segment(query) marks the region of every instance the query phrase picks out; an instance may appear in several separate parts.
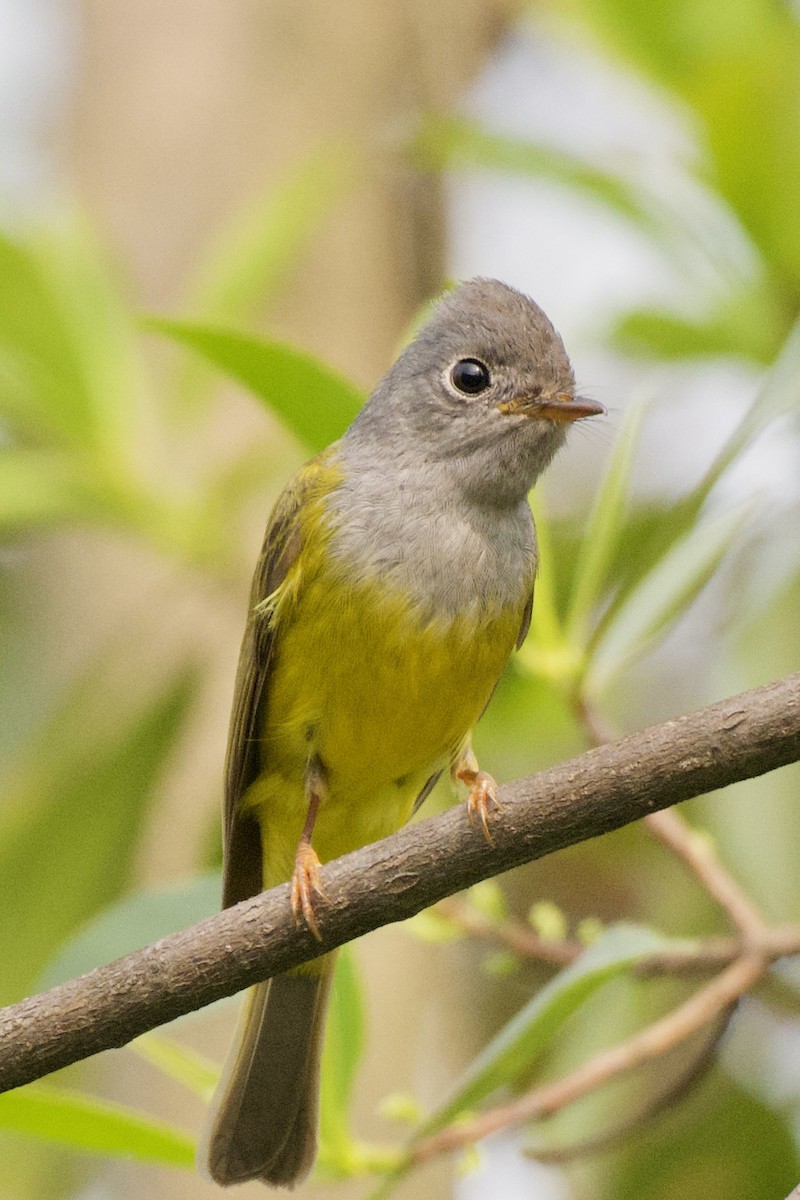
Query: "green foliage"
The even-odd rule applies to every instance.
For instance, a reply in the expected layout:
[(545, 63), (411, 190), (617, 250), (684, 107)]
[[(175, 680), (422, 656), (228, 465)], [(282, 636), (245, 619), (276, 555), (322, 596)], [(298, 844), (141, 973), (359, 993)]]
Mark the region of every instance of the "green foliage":
[[(154, 785), (186, 716), (192, 692), (192, 674), (182, 673), (138, 711), (117, 710), (113, 723), (100, 734), (99, 715), (103, 702), (100, 673), (91, 672), (73, 688), (50, 720), (37, 730), (4, 782), (4, 793), (14, 797), (14, 804), (4, 810), (0, 827), (0, 904), (7, 917), (0, 927), (0, 955), (3, 961), (2, 992), (4, 1003), (20, 998), (62, 943), (80, 924), (121, 893), (127, 883), (138, 838), (151, 803)], [(85, 728), (92, 727), (96, 740), (86, 745)]]
[(573, 963), (542, 988), (476, 1058), (439, 1108), (424, 1121), (418, 1134), (422, 1136), (437, 1131), (463, 1113), (468, 1112), (498, 1089), (512, 1084), (525, 1074), (549, 1046), (560, 1028), (597, 989), (617, 975), (627, 972), (645, 957), (666, 948), (666, 941), (649, 930), (622, 924), (609, 929)]
[(359, 1170), (360, 1150), (351, 1133), (349, 1116), (356, 1073), (362, 1056), (365, 1036), (365, 1015), (360, 983), (352, 951), (345, 947), (338, 956), (323, 1050), (320, 1108), (320, 1171), (331, 1177), (345, 1177)]
[(647, 229), (652, 229), (656, 220), (645, 199), (632, 184), (608, 171), (601, 170), (567, 152), (491, 132), (466, 119), (429, 115), (422, 120), (408, 147), (411, 159), (419, 168), (440, 170), (446, 167), (473, 166), (541, 177), (581, 192), (598, 201), (618, 215)]
[(641, 654), (684, 613), (713, 576), (741, 532), (750, 506), (744, 506), (698, 524), (666, 551), (662, 558), (614, 611), (610, 620), (602, 625), (592, 648), (583, 686), (587, 693), (593, 695), (605, 688), (609, 681), (633, 659)]
[(219, 1076), (218, 1068), (202, 1055), (173, 1039), (151, 1031), (135, 1039), (129, 1045), (130, 1050), (170, 1079), (180, 1084), (205, 1102), (209, 1102)]
[(645, 410), (643, 404), (633, 404), (628, 411), (588, 519), (578, 555), (566, 623), (566, 637), (574, 642), (584, 637), (592, 615), (608, 585), (615, 557), (618, 552), (623, 528), (623, 516), (629, 491), (631, 473), (639, 434)]
[(687, 104), (694, 118), (701, 123), (709, 176), (720, 195), (728, 202), (779, 281), (791, 285), (795, 302), (800, 274), (800, 243), (792, 198), (800, 187), (800, 150), (793, 130), (800, 97), (800, 34), (792, 8), (760, 0), (726, 6), (723, 13), (713, 0), (663, 2), (643, 8), (630, 0), (570, 1), (584, 28), (595, 32), (607, 45)]
[[(699, 131), (703, 179), (745, 232), (758, 255), (762, 286), (743, 285), (739, 296), (724, 295), (712, 321), (698, 320), (697, 337), (701, 342), (715, 328), (711, 343), (768, 362), (795, 319), (800, 298), (800, 242), (794, 200), (800, 187), (800, 147), (796, 134), (796, 115), (800, 101), (800, 32), (791, 6), (775, 5), (766, 0), (753, 0), (720, 8), (714, 0), (685, 0), (642, 7), (631, 0), (569, 0), (568, 7), (586, 32), (594, 33), (604, 46), (668, 90), (688, 110)], [(657, 354), (664, 351), (663, 328), (651, 326), (649, 348)], [(640, 324), (638, 333), (646, 339), (648, 331)]]
[(340, 436), (360, 408), (363, 398), (349, 382), (311, 356), (279, 342), (269, 341), (226, 329), (163, 318), (149, 318), (147, 326), (193, 349), (232, 378), (249, 389), (280, 417), (308, 449), (318, 451)]
[(49, 961), (45, 972), (37, 982), (38, 989), (43, 990), (78, 976), (212, 915), (218, 910), (221, 893), (221, 882), (218, 872), (194, 879), (157, 888), (136, 891), (106, 905), (89, 920), (80, 925), (75, 934), (61, 945), (57, 955)]
[[(591, 201), (684, 269), (689, 303), (678, 312), (649, 307), (624, 314), (608, 337), (616, 347), (665, 362), (724, 354), (771, 366), (742, 421), (694, 488), (671, 506), (637, 500), (630, 485), (647, 404), (630, 405), (588, 519), (553, 522), (541, 494), (535, 498), (542, 563), (531, 634), (477, 735), (497, 774), (523, 770), (577, 748), (583, 735), (575, 716), (587, 701), (628, 695), (630, 667), (660, 645), (719, 569), (751, 537), (751, 503), (722, 508), (719, 485), (768, 426), (796, 421), (800, 408), (800, 230), (795, 211), (800, 187), (800, 33), (791, 7), (750, 0), (721, 10), (714, 0), (636, 5), (629, 0), (549, 0), (554, 15), (674, 98), (697, 133), (696, 157), (683, 169), (707, 202), (703, 216), (683, 211), (644, 182), (629, 163), (501, 135), (460, 117), (432, 113), (422, 117), (404, 147), (406, 162), (423, 171), (493, 171), (544, 179)], [(324, 146), (276, 185), (249, 201), (206, 254), (174, 316), (133, 317), (90, 234), (79, 222), (0, 237), (0, 538), (31, 552), (36, 534), (101, 530), (190, 583), (191, 594), (221, 597), (230, 582), (243, 597), (245, 570), (236, 547), (244, 515), (285, 481), (283, 455), (319, 451), (342, 432), (363, 401), (357, 388), (309, 354), (253, 329), (333, 207), (358, 179), (356, 155)], [(4, 808), (0, 816), (0, 956), (4, 999), (82, 972), (207, 915), (217, 905), (218, 877), (128, 894), (158, 784), (191, 720), (205, 632), (198, 623), (197, 646), (141, 679), (138, 627), (118, 629), (116, 647), (97, 645), (95, 664), (51, 689), (41, 669), (16, 668), (0, 685), (5, 721)], [(690, 900), (636, 851), (634, 834), (602, 845), (552, 869), (554, 900), (530, 902), (548, 891), (485, 884), (469, 897), (473, 910), (500, 926), (517, 903), (539, 931), (558, 938), (576, 926), (589, 946), (580, 959), (528, 998), (529, 969), (519, 956), (495, 945), (474, 988), (519, 998), (516, 1012), (425, 1116), (416, 1096), (389, 1104), (412, 1127), (408, 1144), (528, 1080), (556, 1036), (583, 1020), (586, 1045), (601, 1045), (608, 1031), (594, 1018), (606, 985), (625, 980), (641, 957), (672, 944), (643, 923), (671, 928), (692, 912)], [(796, 1163), (786, 1121), (724, 1083), (719, 1106), (704, 1115), (701, 1131), (675, 1127), (620, 1152), (608, 1174), (626, 1197), (776, 1195), (791, 1186)], [(79, 1150), (190, 1168), (191, 1138), (145, 1115), (80, 1094), (37, 1085), (0, 1098), (0, 1129)], [(328, 1179), (383, 1174), (388, 1192), (407, 1166), (405, 1150), (362, 1143), (354, 1133), (353, 1091), (366, 1040), (365, 1004), (352, 952), (339, 959), (324, 1053), (320, 1174)], [(793, 794), (763, 822), (759, 801), (780, 789), (771, 779), (747, 794), (750, 811), (714, 830), (722, 852), (757, 861), (766, 881), (780, 862), (782, 897), (791, 897), (796, 815)], [(760, 621), (720, 672), (732, 687), (765, 668), (776, 672), (797, 649), (796, 578), (777, 600), (764, 582)], [(200, 452), (219, 373), (249, 390), (268, 414), (263, 436), (225, 460)], [(49, 620), (61, 582), (48, 561), (22, 578), (32, 599), (20, 610), (3, 588), (0, 601), (10, 640), (33, 646)], [(195, 1095), (208, 1096), (217, 1068), (173, 1038), (150, 1033), (130, 1051)], [(433, 953), (464, 952), (465, 934), (456, 921), (424, 913), (411, 924)], [(171, 342), (166, 369), (153, 381), (141, 326)], [(751, 264), (725, 254), (732, 228)], [(583, 902), (604, 921), (566, 919)], [(618, 912), (637, 912), (642, 926), (612, 924)], [(781, 629), (779, 652), (764, 632), (777, 620)], [(695, 280), (705, 271), (717, 284), (698, 292)], [(104, 669), (111, 657), (125, 663), (115, 674)]]
[(146, 373), (136, 344), (134, 323), (124, 307), (88, 234), (78, 225), (20, 239), (0, 238), (0, 412), (5, 444), (0, 447), (0, 532), (9, 534), (52, 523), (77, 520), (107, 522), (171, 541), (176, 531), (175, 502), (146, 466), (150, 412)]
[(85, 232), (74, 227), (63, 232), (40, 235), (27, 243), (0, 237), (0, 413), (34, 443), (49, 442), (76, 450), (114, 452), (131, 432), (130, 421), (138, 409), (133, 399), (136, 382), (128, 323), (118, 299), (90, 250)]
[(186, 307), (190, 312), (201, 314), (205, 321), (239, 322), (252, 320), (274, 296), (305, 250), (314, 234), (337, 202), (351, 187), (355, 179), (356, 157), (350, 146), (324, 144), (280, 180), (277, 187), (273, 183), (233, 215), (207, 254), (188, 289)]
[(0, 1096), (0, 1129), (88, 1153), (129, 1158), (165, 1166), (191, 1169), (194, 1164), (194, 1143), (192, 1138), (165, 1123), (157, 1121), (124, 1106), (94, 1099), (84, 1094), (37, 1083)]
[(735, 1196), (750, 1197), (789, 1196), (799, 1179), (796, 1147), (786, 1123), (717, 1071), (712, 1081), (690, 1100), (684, 1112), (641, 1137), (624, 1153), (616, 1179), (616, 1195), (644, 1200), (672, 1200), (677, 1196), (703, 1196), (710, 1200), (727, 1200)]

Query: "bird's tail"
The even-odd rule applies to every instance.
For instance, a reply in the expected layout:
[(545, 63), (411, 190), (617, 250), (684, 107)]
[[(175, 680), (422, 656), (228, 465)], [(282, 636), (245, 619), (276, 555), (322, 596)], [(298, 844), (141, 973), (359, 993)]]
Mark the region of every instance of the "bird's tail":
[(299, 970), (273, 978), (251, 990), (211, 1108), (207, 1130), (199, 1152), (201, 1165), (216, 1183), (224, 1186), (256, 1179), (275, 1187), (291, 1187), (309, 1175), (316, 1155), (319, 1099), (319, 1075), (325, 1016), (334, 967), (334, 955), (328, 955)]

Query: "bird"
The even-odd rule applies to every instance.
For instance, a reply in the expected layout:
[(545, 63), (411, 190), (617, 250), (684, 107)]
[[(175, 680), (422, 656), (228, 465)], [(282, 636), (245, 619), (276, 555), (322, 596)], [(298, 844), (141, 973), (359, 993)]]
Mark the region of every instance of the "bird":
[[(564, 442), (572, 422), (606, 413), (602, 403), (576, 394), (574, 374), (560, 337), (539, 305), (499, 280), (475, 278), (445, 294), (378, 384), (343, 436), (299, 470), (276, 502), (256, 567), (235, 684), (226, 764), (223, 851), (223, 906), (227, 906), (288, 880), (294, 917), (317, 937), (325, 904), (319, 865), (394, 832), (411, 817), (444, 771), (468, 788), (467, 818), (490, 842), (492, 822), (502, 819), (495, 781), (477, 762), (470, 738), (512, 653), (529, 630), (538, 553), (528, 493)], [(223, 1187), (256, 1178), (271, 1187), (293, 1187), (310, 1173), (316, 1156), (321, 1046), (335, 955), (331, 952), (251, 988), (211, 1110), (201, 1151), (205, 1172)]]

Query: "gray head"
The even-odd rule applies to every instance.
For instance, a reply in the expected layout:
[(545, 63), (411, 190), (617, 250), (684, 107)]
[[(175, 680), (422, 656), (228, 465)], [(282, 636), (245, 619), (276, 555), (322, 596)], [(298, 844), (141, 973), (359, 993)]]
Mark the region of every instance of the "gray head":
[(373, 454), (379, 445), (388, 460), (442, 465), (434, 472), (440, 480), (443, 470), (470, 499), (499, 506), (519, 503), (564, 441), (569, 422), (606, 411), (598, 402), (575, 396), (573, 373), (561, 340), (545, 314), (532, 300), (499, 281), (479, 278), (463, 284), (438, 302), (430, 317), (379, 384), (346, 436), (350, 441), (370, 443)]

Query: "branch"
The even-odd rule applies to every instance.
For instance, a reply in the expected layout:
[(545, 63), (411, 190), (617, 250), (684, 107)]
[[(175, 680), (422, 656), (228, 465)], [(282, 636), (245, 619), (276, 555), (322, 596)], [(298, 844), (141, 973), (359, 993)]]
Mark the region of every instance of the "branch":
[[(585, 945), (576, 939), (545, 939), (523, 922), (512, 917), (495, 920), (485, 915), (459, 898), (440, 901), (434, 911), (459, 928), (463, 933), (521, 957), (560, 967), (573, 963), (585, 950)], [(631, 971), (638, 976), (693, 976), (713, 973), (729, 965), (741, 956), (745, 948), (745, 941), (736, 937), (693, 938), (682, 948), (655, 952), (638, 963)], [(754, 939), (747, 940), (771, 962), (800, 953), (800, 923), (765, 927)]]
[(666, 811), (650, 814), (644, 821), (649, 831), (677, 856), (681, 859), (708, 893), (726, 913), (745, 943), (762, 939), (768, 925), (745, 892), (717, 858), (713, 848), (704, 837), (695, 833), (677, 812)]
[(324, 866), (321, 878), (328, 900), (318, 911), (321, 943), (293, 923), (287, 885), (282, 885), (89, 974), (0, 1011), (0, 1091), (13, 1088), (100, 1051), (123, 1045), (143, 1032), (288, 969), (382, 925), (401, 920), (482, 879), (611, 830), (673, 804), (800, 759), (800, 673), (595, 749), (570, 761), (501, 788), (502, 815), (494, 822), (492, 847), (468, 826), (463, 805), (408, 827), (393, 836)]
[[(643, 827), (675, 855), (694, 876), (698, 883), (725, 913), (739, 935), (736, 953), (731, 960), (731, 967), (749, 951), (762, 953), (765, 968), (771, 959), (766, 945), (773, 931), (755, 904), (717, 856), (707, 837), (694, 831), (675, 808), (650, 813), (642, 822)], [(575, 699), (578, 716), (592, 744), (598, 745), (607, 740), (616, 740), (613, 728), (588, 700), (579, 696)], [(713, 1045), (721, 1039), (737, 1006), (738, 997), (720, 1011), (716, 1036), (702, 1052), (688, 1078), (693, 1079), (702, 1068), (702, 1063), (710, 1064)], [(688, 1036), (680, 1018), (680, 1009), (662, 1023), (665, 1044), (671, 1037), (673, 1046)]]
[[(653, 812), (644, 818), (644, 826), (692, 872), (700, 884), (724, 911), (745, 942), (761, 940), (767, 931), (767, 923), (745, 892), (718, 859), (705, 837), (696, 834), (676, 811)], [(592, 745), (597, 746), (606, 742), (618, 740), (619, 735), (587, 698), (579, 694), (575, 698), (576, 713)], [(735, 713), (730, 716), (734, 725), (738, 717)]]
[(449, 1126), (441, 1132), (418, 1142), (411, 1152), (411, 1162), (421, 1163), (439, 1155), (469, 1145), (503, 1128), (544, 1117), (555, 1112), (615, 1077), (632, 1071), (673, 1048), (677, 1041), (684, 1040), (717, 1018), (762, 976), (767, 965), (761, 956), (754, 954), (742, 957), (676, 1009), (617, 1046), (598, 1053), (567, 1076), (541, 1087), (506, 1105), (496, 1107), (470, 1120)]

